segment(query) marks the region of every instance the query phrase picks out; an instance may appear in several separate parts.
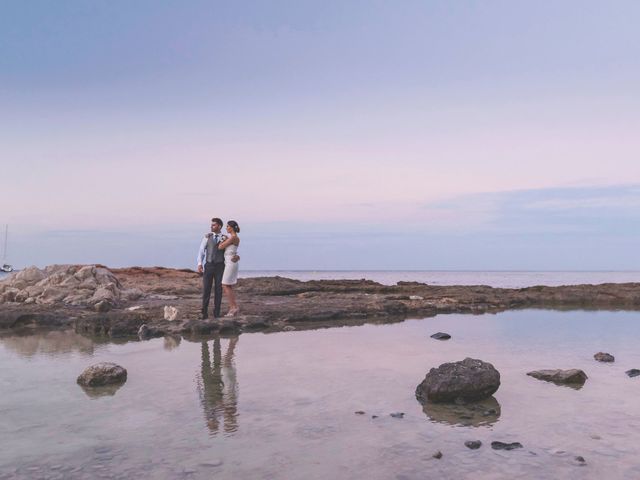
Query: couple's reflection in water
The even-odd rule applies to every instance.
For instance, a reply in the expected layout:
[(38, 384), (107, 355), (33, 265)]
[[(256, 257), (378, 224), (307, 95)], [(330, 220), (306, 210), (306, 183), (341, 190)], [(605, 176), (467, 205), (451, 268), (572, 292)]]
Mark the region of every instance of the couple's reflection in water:
[[(212, 436), (221, 433), (230, 435), (238, 430), (238, 415), (237, 411), (238, 393), (238, 385), (234, 357), (234, 353), (238, 340), (237, 336), (224, 340), (217, 336), (212, 340), (201, 342), (201, 370), (198, 379), (198, 390), (207, 425)], [(226, 349), (223, 355), (223, 342), (227, 342)]]

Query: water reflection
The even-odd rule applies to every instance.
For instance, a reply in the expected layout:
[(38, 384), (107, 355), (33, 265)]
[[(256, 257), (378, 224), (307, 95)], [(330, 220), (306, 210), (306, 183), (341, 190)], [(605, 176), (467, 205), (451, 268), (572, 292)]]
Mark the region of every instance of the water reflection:
[(48, 355), (78, 352), (84, 354), (90, 355), (94, 353), (94, 341), (78, 334), (71, 330), (63, 331), (40, 331), (28, 330), (23, 332), (13, 332), (9, 335), (4, 336), (0, 336), (0, 341), (6, 348), (15, 352), (24, 357), (33, 357), (40, 354)]
[(180, 344), (182, 339), (180, 336), (172, 335), (166, 335), (164, 338), (163, 346), (165, 350), (170, 351), (176, 349)]
[(423, 412), (434, 422), (447, 424), (455, 426), (471, 426), (475, 427), (486, 426), (490, 426), (497, 422), (501, 414), (501, 408), (499, 402), (493, 396), (481, 401), (461, 405), (455, 404), (437, 403), (427, 402), (423, 404)]
[(103, 397), (114, 396), (119, 389), (125, 384), (121, 383), (119, 384), (115, 384), (98, 387), (92, 387), (81, 385), (80, 386), (86, 395), (92, 399), (95, 399)]
[(237, 431), (238, 425), (237, 403), (238, 399), (238, 385), (234, 360), (234, 351), (238, 341), (238, 336), (229, 338), (225, 354), (223, 356), (220, 336), (216, 336), (212, 343), (213, 351), (211, 356), (208, 342), (201, 342), (201, 370), (198, 380), (198, 390), (207, 425), (212, 435), (218, 434), (221, 429), (227, 434), (231, 434)]

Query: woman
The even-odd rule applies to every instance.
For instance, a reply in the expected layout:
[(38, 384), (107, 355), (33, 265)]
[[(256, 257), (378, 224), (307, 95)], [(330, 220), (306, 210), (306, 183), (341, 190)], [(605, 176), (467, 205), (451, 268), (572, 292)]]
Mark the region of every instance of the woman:
[(231, 220), (227, 222), (226, 230), (229, 235), (227, 239), (217, 245), (219, 250), (224, 250), (225, 266), (222, 281), (222, 285), (225, 297), (227, 298), (230, 308), (229, 312), (225, 316), (229, 317), (237, 315), (239, 311), (234, 287), (237, 283), (238, 269), (239, 262), (233, 262), (232, 260), (235, 255), (237, 255), (237, 251), (240, 241), (238, 234), (240, 231), (240, 227), (236, 221)]

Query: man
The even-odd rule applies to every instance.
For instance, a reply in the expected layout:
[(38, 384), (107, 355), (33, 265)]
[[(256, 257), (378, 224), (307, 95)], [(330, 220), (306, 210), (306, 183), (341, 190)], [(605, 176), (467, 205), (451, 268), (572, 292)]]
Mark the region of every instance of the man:
[[(211, 233), (206, 234), (202, 240), (200, 246), (197, 259), (197, 271), (203, 275), (202, 319), (208, 319), (208, 310), (212, 287), (214, 291), (214, 318), (220, 317), (221, 304), (222, 298), (222, 279), (225, 267), (224, 250), (218, 250), (218, 244), (225, 240), (226, 236), (221, 233), (223, 223), (220, 218), (214, 217), (211, 221)], [(236, 255), (231, 261), (237, 262), (240, 257)]]

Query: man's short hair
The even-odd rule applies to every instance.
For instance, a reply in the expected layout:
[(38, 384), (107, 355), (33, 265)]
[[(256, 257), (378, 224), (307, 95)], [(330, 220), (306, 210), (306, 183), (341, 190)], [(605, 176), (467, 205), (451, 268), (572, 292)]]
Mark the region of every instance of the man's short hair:
[(211, 222), (214, 223), (218, 224), (221, 228), (223, 225), (223, 221), (219, 218), (215, 217), (211, 219)]

